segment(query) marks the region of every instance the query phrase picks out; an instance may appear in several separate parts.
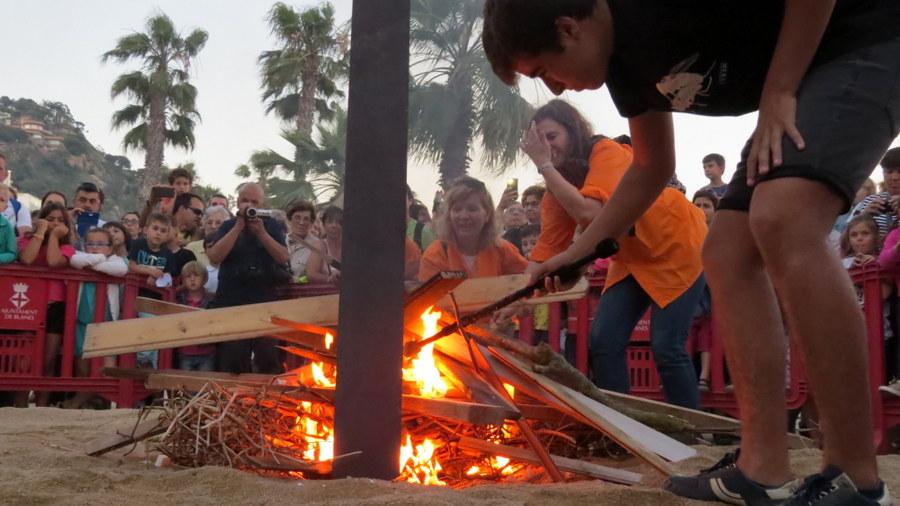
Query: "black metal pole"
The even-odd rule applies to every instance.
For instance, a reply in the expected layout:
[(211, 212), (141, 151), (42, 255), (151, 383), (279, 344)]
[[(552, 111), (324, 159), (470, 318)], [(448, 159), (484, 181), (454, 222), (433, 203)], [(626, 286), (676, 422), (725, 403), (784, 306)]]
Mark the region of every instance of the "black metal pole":
[(350, 476), (389, 479), (397, 477), (401, 434), (404, 239), (406, 222), (405, 195), (407, 152), (407, 132), (410, 0), (354, 0), (352, 14), (352, 39), (348, 121), (347, 158), (341, 289), (339, 314), (338, 369), (335, 404), (335, 456), (358, 451), (362, 454), (336, 459), (332, 473), (338, 478)]

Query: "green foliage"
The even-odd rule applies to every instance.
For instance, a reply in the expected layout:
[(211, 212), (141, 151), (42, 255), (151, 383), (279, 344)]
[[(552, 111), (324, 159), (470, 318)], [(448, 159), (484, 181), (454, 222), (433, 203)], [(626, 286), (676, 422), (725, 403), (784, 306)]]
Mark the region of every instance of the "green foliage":
[(68, 135), (63, 139), (63, 144), (70, 154), (77, 156), (85, 154), (88, 149), (88, 143), (80, 137), (76, 135)]
[(58, 102), (44, 102), (42, 106), (29, 99), (12, 100), (7, 97), (0, 97), (0, 107), (17, 118), (24, 115), (36, 118), (46, 118), (47, 128), (55, 135), (63, 137), (63, 149), (45, 150), (40, 143), (29, 141), (25, 132), (18, 128), (0, 125), (0, 151), (4, 152), (13, 175), (13, 182), (18, 191), (40, 197), (50, 190), (60, 191), (71, 198), (80, 182), (91, 181), (106, 189), (106, 201), (103, 212), (106, 217), (117, 218), (124, 210), (138, 208), (138, 173), (125, 169), (131, 164), (126, 157), (106, 155), (98, 151), (77, 128), (77, 121), (61, 113), (69, 108)]
[(20, 128), (6, 125), (0, 125), (0, 143), (26, 143), (30, 140), (28, 134)]
[(470, 165), (470, 155), (477, 141), (482, 147), (481, 165), (500, 173), (513, 164), (518, 154), (518, 142), (533, 112), (526, 100), (519, 95), (517, 87), (506, 86), (492, 72), (484, 54), (480, 39), (483, 2), (479, 0), (412, 0), (410, 68), (416, 71), (412, 76), (409, 113), (409, 147), (414, 156), (425, 161), (439, 163), (441, 184), (446, 187), (454, 179), (466, 173)]
[(114, 128), (128, 128), (122, 143), (125, 149), (141, 149), (145, 151), (145, 179), (142, 184), (142, 194), (146, 194), (161, 170), (166, 145), (191, 149), (196, 145), (193, 130), (200, 116), (195, 106), (198, 91), (189, 81), (191, 66), (208, 39), (207, 31), (196, 29), (185, 37), (177, 31), (171, 19), (160, 12), (147, 20), (145, 33), (135, 32), (118, 39), (116, 47), (102, 55), (102, 61), (113, 60), (122, 63), (136, 59), (140, 64), (140, 69), (120, 75), (112, 84), (111, 97), (125, 96), (131, 103), (113, 114), (112, 123)]
[(339, 101), (345, 95), (335, 82), (345, 79), (349, 72), (349, 37), (347, 27), (335, 27), (333, 6), (328, 2), (300, 11), (280, 2), (274, 5), (270, 11), (268, 18), (272, 33), (278, 41), (280, 48), (263, 52), (259, 57), (260, 73), (263, 90), (263, 100), (267, 105), (266, 113), (273, 113), (281, 119), (294, 123), (301, 132), (311, 134), (316, 113), (322, 119), (328, 120), (332, 118)]

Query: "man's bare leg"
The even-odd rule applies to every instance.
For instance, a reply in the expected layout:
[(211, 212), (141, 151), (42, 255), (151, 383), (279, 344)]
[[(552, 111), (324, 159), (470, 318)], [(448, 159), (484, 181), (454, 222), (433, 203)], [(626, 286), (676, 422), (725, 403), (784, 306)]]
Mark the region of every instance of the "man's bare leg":
[[(749, 215), (749, 225), (770, 277), (785, 310), (788, 323), (804, 354), (807, 376), (819, 410), (825, 442), (825, 463), (840, 468), (861, 488), (876, 488), (878, 483), (872, 427), (867, 355), (865, 350), (866, 334), (864, 320), (845, 270), (827, 242), (826, 237), (844, 204), (840, 198), (822, 183), (798, 178), (780, 178), (761, 183), (755, 190)], [(730, 298), (732, 294), (723, 292), (721, 297)], [(772, 408), (784, 410), (783, 404)]]
[(748, 212), (724, 210), (717, 213), (706, 241), (703, 253), (704, 266), (713, 299), (713, 312), (718, 333), (722, 339), (742, 418), (741, 449), (738, 466), (747, 478), (764, 485), (775, 486), (784, 484), (792, 478), (788, 458), (787, 421), (784, 386), (787, 347), (782, 321), (774, 290), (749, 226)]

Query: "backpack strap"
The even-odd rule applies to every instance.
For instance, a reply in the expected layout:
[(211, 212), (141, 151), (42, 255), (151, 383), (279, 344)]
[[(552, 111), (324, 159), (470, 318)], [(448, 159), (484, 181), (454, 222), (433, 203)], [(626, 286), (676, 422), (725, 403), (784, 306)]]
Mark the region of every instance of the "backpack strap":
[(425, 224), (422, 222), (417, 221), (415, 227), (413, 240), (418, 246), (420, 250), (424, 250), (422, 243), (422, 232), (424, 228)]

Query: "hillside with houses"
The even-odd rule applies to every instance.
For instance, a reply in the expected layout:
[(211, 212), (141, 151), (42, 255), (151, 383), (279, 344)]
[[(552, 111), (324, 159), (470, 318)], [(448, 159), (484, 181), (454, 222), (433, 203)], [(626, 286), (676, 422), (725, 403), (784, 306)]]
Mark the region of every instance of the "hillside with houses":
[(57, 190), (71, 197), (79, 183), (91, 181), (108, 190), (103, 213), (111, 217), (119, 216), (123, 211), (139, 207), (138, 191), (139, 171), (132, 170), (130, 159), (123, 156), (108, 154), (98, 149), (85, 137), (82, 124), (74, 118), (65, 103), (44, 101), (40, 104), (28, 98), (12, 99), (3, 95), (0, 99), (0, 152), (5, 154), (11, 174), (11, 183), (20, 194), (29, 194), (39, 199), (48, 190)]

